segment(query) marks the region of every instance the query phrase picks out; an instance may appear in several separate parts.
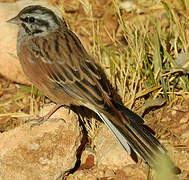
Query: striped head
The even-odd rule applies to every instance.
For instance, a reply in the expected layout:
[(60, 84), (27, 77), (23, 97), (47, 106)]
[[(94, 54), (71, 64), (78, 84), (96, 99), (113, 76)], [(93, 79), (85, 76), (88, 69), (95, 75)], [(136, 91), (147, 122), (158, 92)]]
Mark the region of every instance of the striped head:
[(26, 7), (25, 8), (21, 10), (17, 16), (7, 21), (7, 22), (11, 23), (16, 24), (19, 26), (22, 38), (24, 36), (31, 36), (33, 37), (38, 36), (42, 36), (47, 34), (47, 33), (55, 30), (62, 25), (66, 26), (65, 22), (62, 19), (55, 15), (55, 13), (49, 9), (46, 8), (39, 5), (34, 5)]

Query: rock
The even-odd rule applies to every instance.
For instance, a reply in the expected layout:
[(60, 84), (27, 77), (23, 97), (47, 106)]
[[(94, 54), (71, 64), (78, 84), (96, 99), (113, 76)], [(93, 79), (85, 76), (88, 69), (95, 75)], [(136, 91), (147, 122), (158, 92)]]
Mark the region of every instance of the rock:
[(106, 167), (112, 168), (115, 169), (120, 169), (130, 164), (136, 164), (134, 160), (131, 157), (124, 149), (119, 143), (110, 131), (104, 124), (103, 126), (99, 131), (94, 143), (96, 147), (96, 154), (97, 164), (99, 168)]
[(115, 171), (116, 177), (115, 175), (115, 180), (145, 180), (149, 178), (148, 175), (149, 172), (145, 171), (144, 170), (140, 168), (135, 165), (130, 165), (132, 166), (128, 166), (120, 170)]
[[(51, 180), (55, 180), (62, 179), (66, 174), (69, 170), (74, 169), (77, 158), (77, 153), (82, 137), (81, 129), (79, 125), (78, 118), (73, 112), (67, 109), (61, 108), (47, 121), (42, 124), (31, 127), (31, 123), (27, 123), (16, 128), (0, 134), (0, 179), (13, 180), (11, 179), (18, 180)], [(54, 105), (50, 105), (45, 107), (42, 111), (41, 114), (49, 111)], [(51, 119), (56, 117), (56, 120)]]
[(102, 179), (104, 176), (104, 172), (101, 170), (96, 168), (96, 167), (92, 169), (90, 169), (78, 170), (72, 174), (71, 174), (65, 179), (68, 180), (95, 180)]
[(72, 174), (71, 174), (65, 179), (68, 180), (107, 180), (142, 180), (147, 179), (147, 173), (146, 173), (141, 169), (139, 169), (136, 165), (132, 165), (121, 169), (115, 170), (108, 168), (104, 168), (103, 170), (96, 167), (91, 168), (93, 169), (88, 169), (78, 170)]

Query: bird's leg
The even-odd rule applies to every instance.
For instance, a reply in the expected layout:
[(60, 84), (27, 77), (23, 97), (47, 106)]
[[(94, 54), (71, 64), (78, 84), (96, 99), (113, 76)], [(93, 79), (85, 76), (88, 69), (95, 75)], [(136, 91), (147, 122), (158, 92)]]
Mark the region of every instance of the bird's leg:
[(49, 119), (51, 115), (55, 113), (61, 106), (62, 105), (55, 105), (46, 115), (37, 119), (37, 122), (33, 123), (31, 126), (32, 127), (43, 124), (45, 122)]
[(50, 117), (52, 115), (61, 107), (63, 107), (67, 108), (69, 106), (63, 105), (55, 105), (46, 115), (37, 119), (37, 122), (35, 122), (30, 126), (32, 127), (40, 125), (47, 121)]
[(42, 124), (48, 120), (52, 114), (53, 114), (63, 105), (56, 105), (44, 116), (39, 118), (38, 120), (38, 124)]
[[(55, 105), (46, 115), (37, 119), (37, 122), (34, 123), (30, 126), (32, 127), (40, 125), (47, 121), (51, 116), (52, 115), (61, 107), (68, 108), (70, 107), (66, 105)], [(56, 118), (52, 120), (56, 120), (59, 118)], [(63, 118), (62, 120), (65, 122)]]

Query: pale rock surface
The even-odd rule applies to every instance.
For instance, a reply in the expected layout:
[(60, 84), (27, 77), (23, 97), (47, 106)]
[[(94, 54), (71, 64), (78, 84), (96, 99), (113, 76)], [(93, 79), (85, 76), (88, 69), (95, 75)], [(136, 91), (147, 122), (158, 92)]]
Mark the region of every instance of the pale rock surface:
[[(69, 109), (60, 108), (48, 121), (42, 124), (31, 127), (31, 122), (25, 124), (21, 126), (6, 132), (0, 134), (0, 179), (13, 180), (57, 180), (61, 179), (65, 176), (68, 171), (75, 167), (75, 165), (77, 158), (77, 153), (82, 137), (82, 133), (81, 129), (79, 125), (78, 118), (73, 112), (68, 110)], [(45, 114), (55, 105), (51, 105), (46, 107), (42, 110), (41, 114)]]
[(72, 174), (71, 174), (65, 179), (68, 180), (146, 180), (147, 178), (147, 173), (146, 173), (141, 169), (140, 169), (135, 165), (136, 166), (129, 165), (131, 166), (128, 166), (119, 170), (115, 170), (107, 168), (103, 169), (103, 170), (96, 167), (89, 169), (78, 170)]
[(144, 172), (144, 168), (141, 168), (133, 165), (132, 167), (132, 165), (127, 167), (126, 167), (121, 170), (121, 171), (117, 173), (117, 179), (115, 180), (118, 180), (122, 178), (120, 177), (125, 177), (125, 179), (130, 180), (147, 180), (148, 178), (148, 172), (146, 169)]
[(51, 5), (49, 4), (47, 0), (19, 0), (19, 1), (12, 3), (0, 3), (0, 27), (1, 31), (0, 38), (0, 74), (1, 74), (8, 79), (15, 82), (23, 84), (30, 84), (30, 83), (27, 78), (24, 74), (22, 70), (19, 62), (17, 58), (16, 47), (18, 28), (16, 25), (7, 23), (6, 21), (11, 18), (17, 15), (20, 10), (25, 7), (30, 5), (34, 5), (38, 4), (49, 8), (56, 12), (59, 15), (61, 15), (60, 11)]
[(128, 165), (135, 164), (136, 164), (134, 160), (131, 157), (124, 149), (119, 143), (110, 131), (106, 126), (107, 125), (103, 125), (99, 131), (97, 136), (96, 136), (94, 144), (95, 144), (96, 148), (96, 154), (97, 164), (99, 168), (106, 167), (112, 168), (115, 169), (120, 169)]
[[(139, 177), (141, 172), (141, 177), (140, 179), (144, 177), (144, 173), (142, 170), (136, 175), (138, 176), (134, 175), (133, 170), (131, 171), (133, 165), (136, 169), (136, 163), (135, 163), (130, 156), (117, 141), (107, 127), (103, 124), (101, 128), (100, 128), (94, 141), (95, 149), (95, 151), (89, 148), (87, 148), (82, 152), (81, 159), (81, 165), (79, 169), (75, 172), (74, 173), (69, 175), (66, 180), (86, 180), (109, 179), (122, 180), (135, 178), (135, 179)], [(87, 158), (91, 155), (94, 156), (94, 164), (91, 168), (89, 164), (93, 162), (87, 161)]]
[(96, 168), (92, 169), (77, 170), (76, 172), (73, 173), (75, 174), (71, 174), (65, 179), (68, 180), (96, 180), (104, 178), (104, 173), (103, 171)]

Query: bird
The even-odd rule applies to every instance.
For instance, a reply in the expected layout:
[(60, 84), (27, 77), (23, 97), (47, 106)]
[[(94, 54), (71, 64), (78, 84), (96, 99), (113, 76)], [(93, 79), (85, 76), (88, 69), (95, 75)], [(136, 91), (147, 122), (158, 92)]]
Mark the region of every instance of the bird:
[(166, 148), (155, 138), (154, 134), (145, 127), (143, 119), (135, 113), (120, 103), (114, 100), (111, 95), (111, 89), (99, 66), (87, 52), (76, 34), (69, 29), (64, 19), (64, 18), (58, 16), (51, 10), (45, 7), (38, 5), (31, 5), (24, 8), (14, 17), (6, 22), (16, 24), (19, 28), (17, 40), (17, 55), (24, 72), (33, 85), (41, 91), (47, 97), (57, 104), (56, 108), (52, 110), (48, 117), (59, 107), (64, 105), (69, 106), (73, 105), (78, 106), (83, 106), (95, 112), (99, 117), (108, 127), (125, 150), (130, 154), (132, 150), (138, 155), (152, 168), (157, 168), (157, 160), (162, 156), (168, 159), (175, 174), (180, 174), (180, 169), (174, 165), (173, 161), (168, 157)]

